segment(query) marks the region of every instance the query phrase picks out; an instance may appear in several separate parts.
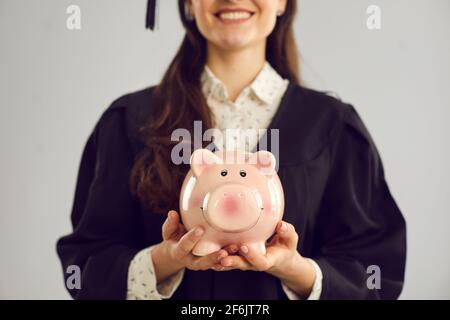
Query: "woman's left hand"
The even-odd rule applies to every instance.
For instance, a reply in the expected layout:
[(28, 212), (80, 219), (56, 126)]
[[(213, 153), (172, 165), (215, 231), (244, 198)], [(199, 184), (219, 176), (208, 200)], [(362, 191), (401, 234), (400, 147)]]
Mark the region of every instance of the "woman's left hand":
[(226, 271), (236, 269), (242, 270), (263, 271), (273, 275), (279, 278), (291, 289), (301, 297), (305, 297), (309, 296), (313, 286), (315, 278), (315, 270), (311, 263), (299, 254), (297, 250), (298, 236), (293, 225), (283, 221), (277, 225), (274, 237), (267, 246), (265, 255), (261, 254), (243, 242), (239, 247), (236, 243), (225, 248), (231, 254), (239, 252), (239, 255), (231, 255), (221, 259), (220, 263), (217, 264), (212, 268), (217, 271)]

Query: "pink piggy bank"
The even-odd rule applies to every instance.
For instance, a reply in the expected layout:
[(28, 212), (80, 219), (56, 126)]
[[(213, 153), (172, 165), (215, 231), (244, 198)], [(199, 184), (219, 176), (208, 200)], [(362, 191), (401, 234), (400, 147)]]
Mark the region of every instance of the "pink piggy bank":
[(194, 255), (203, 256), (214, 252), (231, 243), (239, 244), (243, 243), (263, 254), (266, 253), (266, 241), (274, 232), (277, 224), (282, 218), (284, 210), (284, 198), (283, 189), (275, 169), (276, 160), (273, 154), (267, 151), (252, 153), (237, 151), (219, 151), (214, 153), (206, 149), (196, 149), (190, 159), (191, 168), (184, 180), (180, 196), (180, 208), (182, 221), (187, 231), (199, 225), (203, 226), (206, 231), (193, 250)]

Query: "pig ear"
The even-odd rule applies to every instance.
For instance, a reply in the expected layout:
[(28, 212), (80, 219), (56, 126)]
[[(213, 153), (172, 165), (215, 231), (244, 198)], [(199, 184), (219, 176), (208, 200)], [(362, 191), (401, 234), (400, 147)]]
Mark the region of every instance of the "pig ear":
[(223, 162), (221, 158), (207, 149), (196, 149), (193, 153), (190, 159), (191, 168), (195, 176), (198, 177), (208, 168), (213, 166), (217, 164), (222, 164)]
[(262, 174), (269, 176), (273, 175), (275, 172), (276, 163), (276, 159), (275, 157), (271, 152), (267, 151), (259, 151), (251, 155), (249, 160), (251, 164), (255, 166), (259, 169)]

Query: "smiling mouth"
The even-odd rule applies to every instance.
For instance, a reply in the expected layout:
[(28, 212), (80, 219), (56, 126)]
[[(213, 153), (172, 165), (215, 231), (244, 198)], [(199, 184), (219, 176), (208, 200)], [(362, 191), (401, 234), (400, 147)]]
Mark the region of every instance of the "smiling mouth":
[(222, 10), (216, 13), (215, 16), (221, 21), (225, 23), (238, 23), (246, 21), (250, 19), (254, 14), (255, 13), (250, 11), (239, 9), (235, 9), (237, 10)]

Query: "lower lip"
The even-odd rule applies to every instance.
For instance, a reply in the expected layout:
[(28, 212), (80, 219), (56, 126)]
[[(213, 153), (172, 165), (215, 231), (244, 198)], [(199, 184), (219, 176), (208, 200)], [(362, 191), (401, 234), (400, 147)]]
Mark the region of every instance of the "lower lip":
[(215, 16), (218, 20), (224, 24), (230, 25), (241, 24), (246, 22), (250, 20), (253, 16), (253, 14), (252, 13), (249, 17), (241, 19), (223, 19), (219, 17), (221, 16)]

